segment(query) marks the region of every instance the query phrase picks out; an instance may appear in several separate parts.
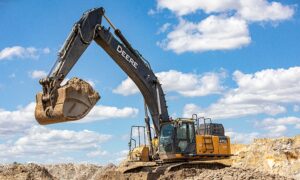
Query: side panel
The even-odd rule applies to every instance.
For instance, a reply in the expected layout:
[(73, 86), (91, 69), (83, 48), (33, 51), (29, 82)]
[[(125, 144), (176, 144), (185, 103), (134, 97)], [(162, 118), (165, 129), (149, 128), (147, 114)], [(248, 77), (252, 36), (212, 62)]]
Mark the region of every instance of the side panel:
[(205, 153), (206, 149), (205, 151), (204, 140), (203, 135), (196, 135), (196, 154), (201, 154)]
[(226, 154), (226, 155), (231, 153), (230, 150), (230, 139), (227, 137), (226, 136), (224, 140), (224, 137), (206, 135), (196, 135), (196, 154), (199, 155), (208, 154), (217, 155), (222, 154), (222, 155)]
[(230, 143), (230, 139), (229, 137), (225, 137), (223, 140), (222, 137), (219, 141), (219, 153), (222, 154), (231, 154)]

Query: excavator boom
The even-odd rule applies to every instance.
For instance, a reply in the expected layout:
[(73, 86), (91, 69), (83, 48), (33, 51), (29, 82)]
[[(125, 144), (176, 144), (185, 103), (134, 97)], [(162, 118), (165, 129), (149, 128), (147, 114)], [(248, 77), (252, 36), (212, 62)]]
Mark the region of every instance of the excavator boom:
[[(92, 108), (96, 103), (100, 97), (92, 88), (83, 81), (80, 82), (89, 90), (83, 91), (79, 89), (70, 88), (70, 82), (65, 86), (61, 86), (62, 82), (92, 41), (94, 41), (105, 50), (121, 68), (133, 81), (137, 86), (143, 95), (146, 105), (149, 109), (156, 133), (159, 134), (160, 128), (160, 123), (169, 121), (169, 117), (164, 93), (158, 80), (148, 63), (137, 50), (133, 49), (131, 45), (122, 34), (120, 30), (116, 29), (109, 19), (105, 15), (103, 7), (86, 11), (82, 17), (73, 27), (71, 32), (60, 51), (56, 62), (47, 78), (40, 80), (40, 83), (43, 87), (43, 92), (37, 95), (36, 119), (41, 124), (49, 124), (53, 123), (77, 120), (83, 118)], [(114, 34), (110, 32), (110, 27), (106, 28), (102, 24), (103, 17), (106, 19), (114, 31)]]

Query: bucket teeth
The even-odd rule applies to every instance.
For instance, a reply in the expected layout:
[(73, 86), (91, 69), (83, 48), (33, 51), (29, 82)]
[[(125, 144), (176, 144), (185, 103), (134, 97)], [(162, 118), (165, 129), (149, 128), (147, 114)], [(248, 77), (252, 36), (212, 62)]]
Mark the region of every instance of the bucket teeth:
[(100, 95), (93, 88), (90, 84), (78, 78), (73, 78), (68, 81), (65, 85), (57, 89), (57, 96), (56, 101), (53, 106), (46, 106), (42, 100), (43, 94), (44, 93), (40, 92), (36, 95), (36, 100), (35, 117), (38, 123), (43, 125), (64, 122), (69, 121), (73, 121), (81, 119), (87, 115), (97, 102), (100, 98)]

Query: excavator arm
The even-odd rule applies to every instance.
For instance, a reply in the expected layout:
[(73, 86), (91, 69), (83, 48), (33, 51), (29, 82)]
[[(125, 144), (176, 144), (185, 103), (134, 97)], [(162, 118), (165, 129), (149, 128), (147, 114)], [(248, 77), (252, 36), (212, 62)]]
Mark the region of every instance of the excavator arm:
[[(160, 130), (160, 123), (169, 121), (169, 117), (164, 93), (158, 80), (147, 61), (142, 56), (139, 52), (132, 48), (132, 47), (122, 34), (121, 31), (116, 28), (105, 15), (104, 8), (96, 8), (84, 13), (81, 19), (74, 25), (70, 34), (59, 52), (58, 58), (54, 66), (47, 77), (47, 78), (40, 80), (40, 83), (43, 87), (43, 91), (41, 99), (43, 110), (46, 111), (46, 116), (51, 120), (57, 118), (55, 113), (53, 113), (53, 109), (56, 105), (58, 96), (58, 91), (61, 87), (61, 83), (93, 40), (106, 51), (119, 66), (133, 81), (139, 89), (143, 96), (145, 101), (145, 105), (149, 109), (156, 133), (159, 134)], [(104, 17), (111, 26), (107, 28), (101, 24)], [(110, 27), (113, 29), (113, 33), (110, 32)], [(79, 120), (75, 118), (70, 120)], [(146, 121), (150, 119), (146, 117)], [(53, 121), (54, 124), (57, 121)]]

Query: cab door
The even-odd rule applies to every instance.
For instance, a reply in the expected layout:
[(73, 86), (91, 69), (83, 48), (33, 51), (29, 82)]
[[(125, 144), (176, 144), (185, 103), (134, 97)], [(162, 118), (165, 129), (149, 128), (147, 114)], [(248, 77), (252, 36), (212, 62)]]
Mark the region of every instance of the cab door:
[(175, 151), (176, 153), (187, 154), (196, 154), (195, 135), (194, 123), (188, 122), (181, 122), (183, 123), (178, 123), (175, 129)]

